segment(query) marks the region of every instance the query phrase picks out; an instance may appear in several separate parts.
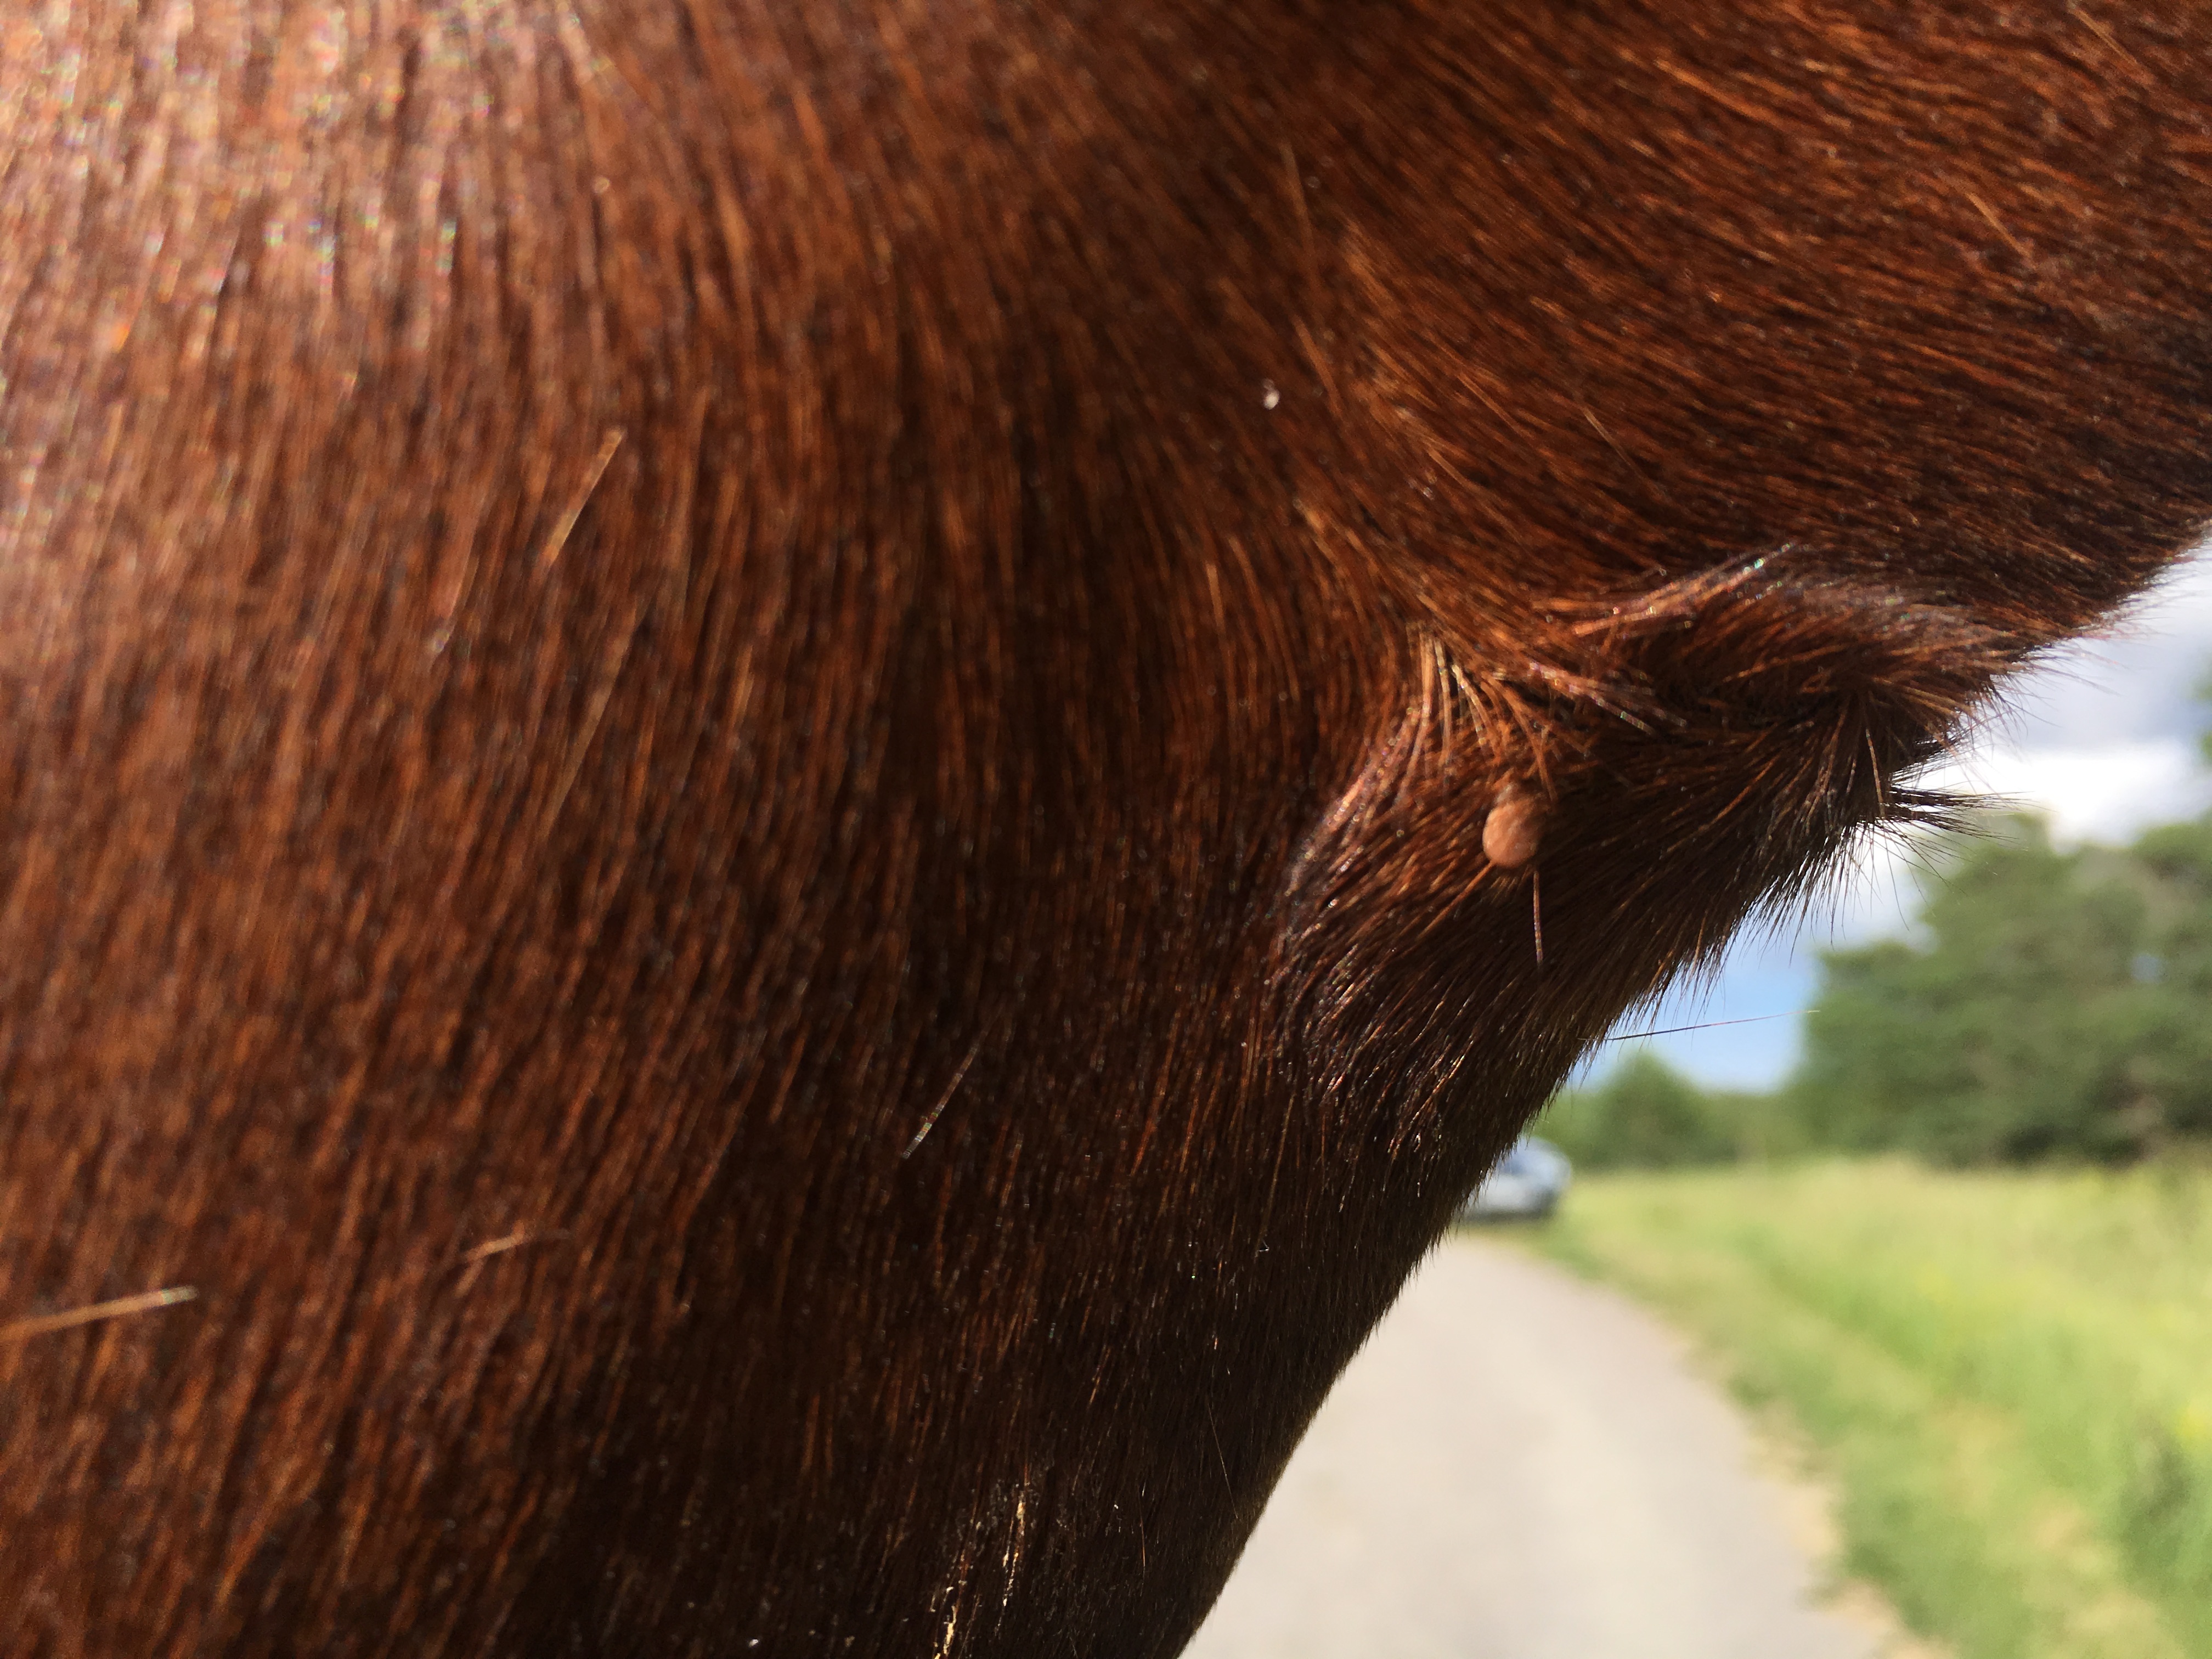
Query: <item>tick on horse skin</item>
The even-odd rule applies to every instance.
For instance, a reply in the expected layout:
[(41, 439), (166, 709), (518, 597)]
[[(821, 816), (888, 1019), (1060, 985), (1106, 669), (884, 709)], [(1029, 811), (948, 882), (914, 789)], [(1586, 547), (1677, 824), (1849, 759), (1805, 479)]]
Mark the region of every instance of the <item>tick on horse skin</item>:
[(1500, 789), (1493, 801), (1485, 823), (1482, 837), (1483, 853), (1494, 866), (1509, 870), (1522, 868), (1534, 860), (1538, 851), (1547, 811), (1546, 803), (1509, 785)]

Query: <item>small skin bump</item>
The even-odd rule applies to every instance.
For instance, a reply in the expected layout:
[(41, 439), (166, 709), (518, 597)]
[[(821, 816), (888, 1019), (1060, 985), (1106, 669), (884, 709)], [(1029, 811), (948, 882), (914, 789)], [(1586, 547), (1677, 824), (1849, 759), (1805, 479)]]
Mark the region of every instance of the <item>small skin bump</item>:
[(1546, 816), (1545, 803), (1508, 786), (1501, 789), (1492, 805), (1484, 826), (1482, 840), (1483, 851), (1492, 864), (1505, 870), (1517, 869), (1533, 861), (1538, 851)]

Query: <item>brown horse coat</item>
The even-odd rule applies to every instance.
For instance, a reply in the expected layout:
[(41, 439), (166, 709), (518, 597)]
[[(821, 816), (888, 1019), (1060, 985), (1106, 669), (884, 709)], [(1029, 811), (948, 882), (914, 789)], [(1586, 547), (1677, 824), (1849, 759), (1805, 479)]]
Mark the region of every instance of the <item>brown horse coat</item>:
[(1200, 1620), (1314, 1406), (1475, 1176), (1608, 1021), (1875, 825), (1929, 810), (1901, 782), (2007, 671), (2142, 587), (2212, 509), (2212, 22), (2187, 3), (1570, 0), (23, 0), (0, 21), (0, 1642), (17, 1659), (289, 1656), (1170, 1656)]

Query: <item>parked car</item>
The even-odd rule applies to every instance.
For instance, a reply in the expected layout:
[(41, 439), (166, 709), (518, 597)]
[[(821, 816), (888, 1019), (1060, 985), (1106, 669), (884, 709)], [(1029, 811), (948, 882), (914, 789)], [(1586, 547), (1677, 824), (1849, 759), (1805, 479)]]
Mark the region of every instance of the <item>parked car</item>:
[(1540, 1218), (1548, 1216), (1571, 1181), (1571, 1161), (1554, 1146), (1540, 1138), (1525, 1135), (1517, 1139), (1497, 1163), (1462, 1207), (1457, 1218), (1462, 1223), (1506, 1218)]

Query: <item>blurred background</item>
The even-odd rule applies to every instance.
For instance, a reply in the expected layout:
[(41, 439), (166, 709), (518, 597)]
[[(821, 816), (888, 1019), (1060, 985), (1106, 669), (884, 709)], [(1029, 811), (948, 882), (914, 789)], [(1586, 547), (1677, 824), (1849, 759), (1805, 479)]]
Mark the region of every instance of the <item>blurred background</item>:
[(1413, 1281), (1318, 1417), (1193, 1654), (1194, 1659), (1291, 1659), (1355, 1652), (1369, 1659), (2212, 1659), (2212, 559), (2199, 558), (2105, 635), (2043, 663), (1933, 784), (1987, 798), (1969, 833), (1873, 843), (1821, 904), (1747, 933), (1714, 972), (1629, 1015), (1555, 1099)]

